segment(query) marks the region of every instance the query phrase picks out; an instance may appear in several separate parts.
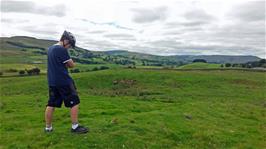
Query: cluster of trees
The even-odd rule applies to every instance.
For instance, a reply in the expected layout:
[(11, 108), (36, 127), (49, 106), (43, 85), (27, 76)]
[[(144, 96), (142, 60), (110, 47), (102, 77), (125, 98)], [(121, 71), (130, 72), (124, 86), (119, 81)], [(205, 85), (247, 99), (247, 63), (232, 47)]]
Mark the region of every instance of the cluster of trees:
[(16, 69), (10, 68), (12, 69), (8, 69), (7, 72), (12, 72), (10, 73), (17, 72), (19, 71)]
[(148, 59), (139, 59), (135, 56), (133, 56), (129, 57), (120, 55), (119, 56), (115, 55), (117, 56), (107, 56), (103, 58), (103, 60), (109, 63), (119, 64), (122, 65), (135, 66), (136, 64), (136, 60), (142, 61), (141, 62), (142, 66), (179, 66), (183, 64), (183, 62), (179, 61), (180, 62), (174, 61), (173, 61), (165, 59), (154, 60)]
[(109, 69), (109, 67), (105, 66), (101, 66), (99, 67), (95, 67), (90, 71), (95, 71)]
[[(109, 67), (105, 66), (101, 66), (99, 67), (94, 67), (94, 68), (90, 70), (90, 69), (83, 71), (86, 72), (91, 71), (95, 71), (109, 69)], [(73, 69), (72, 70), (71, 68), (70, 73), (76, 73), (83, 72), (81, 71), (77, 68)]]
[(136, 69), (136, 66), (134, 65), (132, 66), (128, 66), (128, 68), (132, 69)]
[(24, 69), (26, 70), (21, 70), (19, 71), (19, 75), (25, 75), (27, 73), (29, 75), (39, 75), (40, 73), (40, 69), (38, 68), (34, 68), (32, 69), (28, 69), (30, 70)]
[(145, 66), (163, 66), (163, 63), (157, 63), (159, 62), (154, 63), (150, 63), (148, 62), (142, 61), (142, 65)]
[[(9, 72), (13, 73), (18, 72), (19, 75), (39, 75), (40, 73), (40, 69), (38, 68), (34, 68), (30, 69), (20, 70), (15, 69), (11, 68), (13, 69), (9, 69), (5, 72)], [(5, 73), (2, 72), (0, 72), (0, 76), (1, 76)]]
[(124, 58), (123, 56), (116, 57), (106, 56), (108, 57), (104, 57), (103, 60), (107, 62), (118, 64), (123, 65), (135, 65), (135, 62)]
[(142, 59), (142, 66), (163, 66), (165, 65), (170, 66), (168, 65), (173, 66), (177, 66), (182, 65), (181, 63), (183, 62), (178, 62), (165, 60), (157, 61), (159, 60), (154, 60)]
[(94, 53), (90, 51), (86, 51), (85, 49), (85, 51), (77, 48), (77, 49), (74, 50), (70, 49), (69, 52), (72, 57), (76, 57), (88, 59), (97, 58), (101, 57), (101, 54)]
[(258, 61), (244, 63), (242, 64), (238, 64), (234, 63), (234, 64), (229, 63), (221, 64), (221, 67), (235, 67), (250, 68), (261, 67), (266, 68), (266, 59), (262, 59)]
[(73, 57), (71, 58), (76, 62), (83, 64), (99, 64), (99, 62), (97, 62), (90, 60), (81, 59)]
[(120, 59), (122, 60), (118, 60), (114, 61), (115, 64), (126, 65), (135, 65), (135, 62), (133, 61), (128, 60), (124, 59)]
[(196, 62), (201, 62), (206, 63), (208, 62), (204, 59), (195, 59), (194, 58), (193, 63)]

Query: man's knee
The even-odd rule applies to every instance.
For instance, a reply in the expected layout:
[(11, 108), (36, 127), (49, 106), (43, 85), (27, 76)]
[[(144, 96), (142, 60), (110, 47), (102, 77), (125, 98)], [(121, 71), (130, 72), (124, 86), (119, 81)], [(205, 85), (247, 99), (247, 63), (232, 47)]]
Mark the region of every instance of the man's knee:
[(53, 111), (55, 110), (55, 107), (48, 106), (47, 105), (46, 110)]
[(70, 108), (73, 109), (78, 108), (79, 104), (77, 104), (73, 106)]

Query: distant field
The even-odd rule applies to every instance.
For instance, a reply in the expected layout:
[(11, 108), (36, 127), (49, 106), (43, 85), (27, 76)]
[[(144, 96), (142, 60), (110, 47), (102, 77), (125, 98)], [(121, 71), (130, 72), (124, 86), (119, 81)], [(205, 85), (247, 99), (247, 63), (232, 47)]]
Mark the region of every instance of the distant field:
[(194, 68), (198, 69), (211, 68), (222, 68), (220, 66), (222, 65), (220, 64), (215, 64), (207, 63), (197, 62), (195, 63), (187, 64), (179, 67), (177, 68), (184, 69), (196, 69)]
[[(20, 70), (24, 70), (27, 69), (27, 70), (35, 68), (39, 68), (41, 71), (41, 73), (47, 73), (47, 64), (26, 64), (20, 63), (22, 64), (12, 63), (8, 63), (10, 64), (4, 63), (5, 64), (0, 64), (0, 72), (3, 72), (3, 76), (15, 76), (20, 74), (18, 73)], [(123, 67), (124, 66), (113, 64), (84, 64), (76, 63), (76, 67), (73, 69), (79, 69), (81, 71), (90, 71), (96, 67), (99, 68), (102, 66), (105, 66), (109, 68), (110, 69), (114, 69)], [(14, 69), (18, 71), (16, 72), (10, 72), (10, 69)], [(71, 70), (70, 68), (69, 70)]]
[(262, 72), (253, 72), (229, 70), (225, 71), (185, 71), (163, 70), (119, 69), (114, 69), (81, 73), (71, 74), (76, 82), (81, 99), (80, 112), (80, 123), (90, 127), (90, 133), (83, 135), (74, 135), (69, 132), (70, 126), (69, 110), (65, 108), (56, 109), (53, 125), (55, 129), (53, 133), (47, 134), (43, 133), (44, 123), (44, 110), (48, 96), (46, 75), (26, 77), (14, 77), (0, 78), (0, 91), (1, 95), (0, 108), (1, 133), (0, 148), (52, 148), (85, 148), (130, 148), (202, 148), (236, 148), (251, 149), (266, 148), (265, 140), (266, 136), (266, 99), (265, 95), (266, 85), (266, 75)]

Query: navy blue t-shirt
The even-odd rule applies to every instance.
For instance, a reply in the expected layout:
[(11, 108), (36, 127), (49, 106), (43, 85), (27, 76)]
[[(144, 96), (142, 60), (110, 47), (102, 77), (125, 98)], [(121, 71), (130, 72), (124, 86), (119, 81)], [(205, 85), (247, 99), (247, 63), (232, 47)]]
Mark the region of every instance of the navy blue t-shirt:
[(54, 45), (50, 47), (49, 46), (48, 53), (48, 71), (47, 69), (48, 75), (48, 82), (49, 86), (60, 86), (69, 85), (71, 82), (72, 84), (72, 78), (69, 76), (67, 67), (65, 65), (67, 61), (71, 59), (68, 53), (67, 49), (60, 45)]

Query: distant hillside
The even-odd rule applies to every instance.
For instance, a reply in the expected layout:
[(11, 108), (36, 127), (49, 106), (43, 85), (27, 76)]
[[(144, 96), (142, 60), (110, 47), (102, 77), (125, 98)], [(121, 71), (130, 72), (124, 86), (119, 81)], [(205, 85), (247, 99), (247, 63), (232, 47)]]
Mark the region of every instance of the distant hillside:
[(222, 55), (202, 55), (196, 56), (189, 55), (185, 56), (172, 56), (178, 59), (184, 59), (186, 61), (193, 61), (195, 59), (204, 59), (209, 63), (245, 63), (253, 61), (257, 61), (261, 59), (260, 58), (255, 56), (238, 56)]
[(162, 60), (177, 61), (181, 61), (187, 63), (187, 62), (191, 62), (196, 59), (204, 59), (209, 63), (245, 63), (253, 61), (257, 61), (261, 59), (260, 58), (255, 56), (245, 56), (238, 55), (240, 56), (222, 55), (182, 55), (164, 56), (159, 56), (147, 54), (132, 52), (127, 51), (123, 50), (114, 50), (112, 51), (103, 52), (110, 55), (119, 55), (131, 57), (134, 57), (142, 59)]
[[(17, 61), (15, 61), (17, 59), (14, 59), (14, 62), (32, 63), (31, 62), (30, 60), (26, 61), (19, 61), (19, 59), (29, 59), (33, 57), (41, 57), (45, 55), (46, 55), (47, 49), (52, 45), (56, 43), (57, 43), (57, 41), (51, 40), (37, 39), (37, 38), (22, 36), (15, 36), (10, 38), (6, 37), (0, 37), (0, 53), (1, 57), (5, 56), (5, 58), (1, 59), (1, 63), (5, 63), (6, 61), (4, 60), (8, 59), (7, 60), (11, 59), (15, 57), (18, 57)], [(77, 47), (76, 50), (71, 49), (70, 52), (71, 56), (75, 59), (81, 60), (86, 59), (93, 57), (98, 57), (102, 55), (103, 54), (102, 52), (92, 51), (87, 50), (79, 47)], [(13, 62), (13, 61), (9, 61), (9, 62)]]
[(49, 40), (37, 39), (32, 37), (20, 36), (15, 36), (13, 37), (8, 38), (6, 37), (0, 37), (1, 44), (0, 42), (1, 51), (4, 50), (20, 50), (24, 48), (34, 48), (44, 50), (49, 46), (55, 44), (56, 42), (57, 41)]
[(198, 69), (213, 68), (220, 68), (220, 65), (222, 64), (214, 64), (199, 62), (195, 62), (197, 63), (193, 63), (187, 64), (179, 67), (177, 68), (184, 69)]
[[(54, 40), (50, 40), (38, 39), (33, 37), (21, 36), (15, 36), (13, 37), (0, 37), (0, 43), (1, 51), (8, 50), (19, 50), (27, 48), (28, 49), (34, 49), (47, 50), (47, 48), (56, 43), (58, 42)], [(87, 52), (88, 50), (79, 47), (75, 48), (77, 49), (76, 52), (79, 53)], [(99, 52), (95, 51), (94, 54), (99, 54), (102, 52)]]
[[(78, 47), (77, 50), (70, 50), (70, 53), (73, 57), (82, 61), (88, 61), (85, 63), (102, 63), (127, 64), (133, 64), (149, 66), (175, 65), (181, 65), (185, 63), (189, 63), (196, 59), (205, 59), (209, 63), (246, 63), (252, 61), (257, 61), (261, 59), (255, 56), (239, 56), (217, 55), (201, 55), (197, 56), (193, 55), (182, 55), (164, 56), (160, 56), (148, 54), (127, 51), (123, 50), (103, 51), (92, 51), (82, 48)], [(53, 40), (49, 40), (37, 39), (32, 37), (20, 36), (16, 36), (12, 37), (0, 37), (0, 56), (6, 56), (11, 55), (9, 56), (20, 55), (26, 55), (30, 53), (26, 51), (35, 51), (35, 54), (44, 54), (48, 47), (56, 43), (57, 42)], [(98, 62), (94, 62), (96, 57), (97, 61)]]

